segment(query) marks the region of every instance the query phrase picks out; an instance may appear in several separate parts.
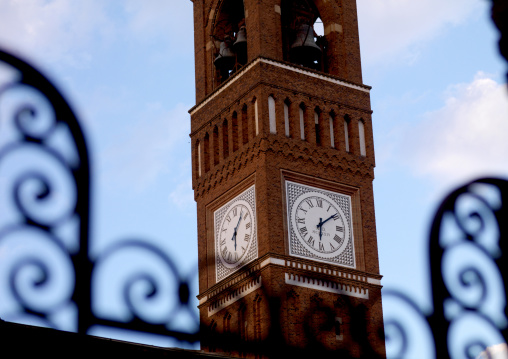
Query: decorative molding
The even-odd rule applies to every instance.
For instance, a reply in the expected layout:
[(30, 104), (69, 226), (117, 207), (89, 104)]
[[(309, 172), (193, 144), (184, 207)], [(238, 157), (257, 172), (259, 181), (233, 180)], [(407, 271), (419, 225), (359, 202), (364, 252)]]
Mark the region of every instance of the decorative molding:
[(267, 257), (262, 263), (261, 261), (260, 267), (262, 268), (270, 264), (280, 265), (283, 266), (285, 265), (285, 261), (282, 259), (270, 257)]
[[(362, 158), (355, 158), (351, 155), (332, 148), (323, 148), (319, 150), (315, 149), (309, 153), (306, 147), (308, 143), (304, 141), (288, 139), (283, 143), (273, 135), (269, 138), (256, 137), (256, 140), (240, 150), (238, 154), (225, 161), (221, 162), (212, 168), (198, 179), (195, 179), (195, 193), (202, 195), (230, 177), (232, 173), (236, 173), (248, 163), (253, 161), (258, 158), (259, 152), (266, 151), (283, 154), (292, 161), (300, 161), (311, 162), (313, 166), (320, 163), (335, 169), (340, 169), (354, 175), (360, 174), (362, 177), (369, 176), (373, 176), (373, 166), (368, 159)], [(264, 149), (261, 142), (268, 141)]]
[(346, 87), (365, 92), (370, 94), (370, 87), (363, 85), (358, 85), (342, 80), (333, 77), (329, 75), (321, 74), (309, 69), (309, 70), (297, 66), (284, 63), (280, 63), (273, 60), (265, 59), (260, 57), (260, 61), (274, 66), (282, 68), (309, 76), (315, 78), (326, 81)]
[(369, 299), (369, 293), (368, 289), (353, 285), (349, 284), (341, 284), (327, 280), (311, 278), (306, 276), (294, 274), (285, 273), (285, 283), (288, 284), (298, 286), (315, 290), (317, 290), (359, 298), (364, 299)]
[(259, 63), (264, 63), (298, 73), (314, 78), (329, 82), (353, 89), (368, 93), (370, 94), (371, 87), (364, 85), (359, 85), (324, 74), (318, 73), (312, 70), (299, 67), (298, 66), (285, 63), (281, 63), (274, 60), (258, 57), (254, 61), (240, 69), (236, 74), (225, 82), (217, 89), (200, 103), (189, 110), (191, 116), (198, 111), (212, 100), (218, 96), (231, 85), (241, 78), (243, 74), (247, 72)]
[[(209, 317), (213, 315), (223, 309), (258, 289), (262, 287), (262, 280), (261, 276), (258, 277), (240, 286), (226, 295), (220, 299), (212, 303), (208, 308), (208, 315)], [(200, 305), (202, 300), (206, 300), (206, 296), (200, 300)]]
[(371, 284), (380, 285), (381, 285), (381, 280), (372, 278), (367, 278), (367, 282)]

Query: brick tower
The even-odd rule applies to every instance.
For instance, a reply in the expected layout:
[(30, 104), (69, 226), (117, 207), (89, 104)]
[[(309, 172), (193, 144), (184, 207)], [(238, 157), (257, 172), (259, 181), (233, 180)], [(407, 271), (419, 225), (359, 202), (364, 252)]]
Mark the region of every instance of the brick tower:
[[(356, 0), (193, 0), (194, 13), (196, 89), (196, 105), (190, 110), (194, 192), (197, 204), (199, 267), (199, 306), (202, 330), (202, 350), (242, 357), (275, 357), (308, 351), (314, 354), (350, 357), (383, 357), (381, 291), (372, 184), (375, 166), (370, 103), (370, 87), (362, 84), (356, 5)], [(322, 23), (324, 35), (320, 36), (313, 31)]]

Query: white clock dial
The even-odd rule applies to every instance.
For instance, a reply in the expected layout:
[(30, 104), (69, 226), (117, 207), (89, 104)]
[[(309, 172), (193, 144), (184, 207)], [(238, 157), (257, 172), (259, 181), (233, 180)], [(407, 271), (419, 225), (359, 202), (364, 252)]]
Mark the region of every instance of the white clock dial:
[(243, 200), (237, 200), (231, 205), (223, 218), (220, 228), (219, 235), (219, 256), (223, 264), (229, 268), (233, 268), (242, 262), (251, 244), (253, 238), (252, 234), (253, 228), (253, 212), (249, 204)]
[(257, 231), (256, 218), (255, 195), (255, 187), (252, 186), (215, 211), (214, 212), (215, 261), (216, 267), (216, 277), (217, 281), (222, 280), (242, 267), (257, 257), (258, 253), (257, 248)]
[(345, 238), (348, 238), (349, 227), (346, 222), (344, 214), (340, 208), (328, 197), (318, 192), (307, 192), (299, 197), (295, 202), (292, 215), (293, 227), (296, 231), (297, 238), (309, 251), (320, 256), (331, 258), (342, 252), (346, 243)]
[(305, 185), (287, 181), (286, 186), (289, 250), (290, 254), (294, 256), (342, 265), (351, 267), (355, 267), (351, 209), (351, 197), (343, 194)]

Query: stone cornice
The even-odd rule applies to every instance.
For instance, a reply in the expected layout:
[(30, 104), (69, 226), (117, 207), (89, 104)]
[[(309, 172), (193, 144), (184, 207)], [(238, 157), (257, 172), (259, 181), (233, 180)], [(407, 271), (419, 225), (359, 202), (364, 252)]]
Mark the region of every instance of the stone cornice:
[(309, 69), (292, 64), (273, 60), (261, 57), (260, 56), (242, 68), (208, 96), (198, 104), (197, 104), (188, 111), (192, 115), (198, 111), (212, 100), (221, 94), (221, 93), (238, 80), (247, 72), (257, 65), (262, 63), (285, 69), (286, 70), (305, 75), (317, 79), (329, 82), (363, 92), (370, 93), (371, 87), (361, 84), (356, 84), (334, 76)]
[(274, 266), (285, 269), (285, 283), (305, 287), (366, 299), (368, 295), (368, 288), (381, 288), (381, 275), (361, 271), (345, 267), (331, 265), (308, 260), (268, 253), (247, 266), (242, 270), (216, 284), (196, 297), (199, 299), (199, 308), (207, 304), (209, 315), (211, 315), (251, 293), (262, 286), (262, 273), (267, 267)]

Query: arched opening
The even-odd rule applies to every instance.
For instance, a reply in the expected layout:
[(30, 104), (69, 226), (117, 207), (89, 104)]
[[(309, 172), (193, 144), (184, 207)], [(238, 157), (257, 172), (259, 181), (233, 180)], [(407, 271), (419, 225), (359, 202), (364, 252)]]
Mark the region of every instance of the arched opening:
[(196, 178), (197, 178), (201, 177), (202, 173), (201, 160), (201, 144), (199, 140), (198, 139), (195, 143), (194, 150), (194, 156), (195, 170), (195, 174)]
[(316, 70), (325, 72), (327, 71), (326, 54), (326, 39), (324, 35), (323, 23), (316, 7), (312, 0), (282, 0), (282, 22), (283, 54), (284, 60), (306, 67)]
[(275, 133), (277, 132), (276, 127), (276, 119), (275, 102), (274, 97), (270, 95), (268, 98), (269, 121), (269, 125), (270, 133), (276, 134)]
[(314, 119), (315, 127), (316, 143), (317, 145), (321, 145), (322, 133), (321, 134), (320, 123), (320, 112), (319, 108), (316, 108), (314, 111)]
[(349, 128), (351, 121), (350, 117), (347, 115), (345, 115), (344, 118), (344, 134), (345, 146), (346, 152), (350, 152), (350, 142), (349, 140), (350, 132)]
[(209, 171), (210, 169), (210, 160), (209, 151), (210, 153), (209, 135), (210, 134), (206, 133), (204, 139), (204, 155), (205, 173)]
[(289, 99), (286, 99), (284, 102), (284, 117), (285, 131), (285, 135), (286, 137), (290, 137), (291, 131), (290, 127), (289, 114), (289, 109), (290, 103)]
[(223, 158), (227, 158), (229, 154), (229, 145), (228, 126), (228, 121), (226, 120), (224, 120), (222, 127), (223, 142), (222, 140), (223, 147)]
[(216, 352), (217, 348), (217, 341), (218, 337), (217, 328), (217, 323), (213, 319), (211, 325), (210, 323), (209, 331), (209, 335), (208, 342), (209, 344), (208, 348), (210, 352)]
[(253, 100), (254, 114), (254, 134), (255, 132), (254, 136), (257, 136), (259, 133), (259, 127), (258, 108), (258, 101), (256, 97), (255, 96)]
[(217, 165), (219, 162), (219, 133), (218, 128), (216, 125), (213, 130), (213, 159), (214, 165)]
[(359, 138), (360, 150), (360, 155), (362, 156), (366, 156), (366, 152), (365, 135), (364, 122), (362, 118), (358, 123)]
[(302, 102), (299, 107), (299, 116), (300, 130), (300, 134), (301, 140), (305, 140), (305, 106)]
[(226, 80), (247, 62), (247, 34), (245, 24), (245, 18), (243, 1), (225, 0), (222, 4), (215, 19), (211, 36), (215, 51), (213, 51), (213, 62), (216, 72), (215, 80), (218, 85)]
[(335, 132), (334, 134), (335, 127), (334, 129), (335, 116), (333, 112), (330, 112), (329, 117), (329, 122), (330, 140), (330, 144), (331, 148), (335, 148)]
[(245, 103), (244, 106), (242, 108), (242, 122), (241, 120), (242, 126), (242, 140), (243, 144), (244, 144), (248, 143), (249, 139), (248, 117), (247, 112), (247, 106)]
[(234, 113), (233, 111), (232, 122), (232, 128), (233, 152), (235, 152), (237, 151), (239, 147), (238, 140), (238, 131), (239, 133), (238, 126), (238, 116), (236, 110)]

